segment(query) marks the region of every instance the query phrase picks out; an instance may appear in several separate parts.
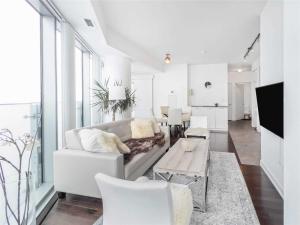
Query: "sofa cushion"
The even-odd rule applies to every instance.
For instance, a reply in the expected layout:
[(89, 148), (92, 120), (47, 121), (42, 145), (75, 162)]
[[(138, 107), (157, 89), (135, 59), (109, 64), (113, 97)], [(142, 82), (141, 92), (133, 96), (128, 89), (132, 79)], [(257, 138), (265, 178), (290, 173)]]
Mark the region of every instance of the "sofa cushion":
[(130, 122), (133, 120), (131, 119), (125, 119), (127, 120), (122, 120), (113, 122), (105, 123), (100, 125), (94, 126), (91, 128), (96, 128), (107, 132), (116, 134), (123, 142), (131, 138), (131, 131)]
[(133, 157), (125, 166), (125, 177), (126, 177), (130, 174), (131, 174), (136, 170), (142, 165), (156, 153), (160, 148), (158, 145), (155, 145), (151, 151), (145, 153), (141, 153)]
[(79, 150), (83, 149), (82, 144), (81, 146), (81, 141), (77, 130), (73, 129), (74, 130), (69, 130), (65, 132), (65, 142), (66, 140), (65, 147), (68, 149), (72, 149)]

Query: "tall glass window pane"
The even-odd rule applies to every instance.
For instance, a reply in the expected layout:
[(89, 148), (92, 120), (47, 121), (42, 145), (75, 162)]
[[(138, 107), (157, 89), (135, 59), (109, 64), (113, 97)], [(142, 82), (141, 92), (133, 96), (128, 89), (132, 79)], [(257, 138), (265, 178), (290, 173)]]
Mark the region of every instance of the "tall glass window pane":
[(56, 46), (57, 74), (56, 73), (57, 79), (57, 136), (58, 148), (62, 148), (63, 144), (63, 131), (62, 122), (63, 124), (62, 117), (62, 76), (61, 67), (62, 69), (61, 60), (62, 60), (61, 57), (61, 32), (57, 31), (56, 32)]
[(89, 78), (90, 84), (89, 82), (90, 90), (90, 98), (91, 116), (90, 114), (91, 118), (91, 125), (93, 125), (93, 121), (96, 120), (92, 117), (94, 117), (93, 109), (94, 110), (92, 105), (93, 103), (93, 98), (94, 94), (92, 90), (93, 90), (95, 83), (94, 77), (93, 74), (94, 73), (93, 70), (94, 70), (93, 65), (93, 56), (94, 55), (90, 54), (89, 63), (90, 68), (89, 71)]
[(76, 127), (82, 127), (83, 125), (83, 82), (83, 77), (82, 58), (82, 50), (77, 47), (75, 47), (75, 66), (76, 86)]
[[(25, 133), (29, 133), (33, 136), (38, 132), (35, 148), (33, 152), (31, 165), (36, 188), (40, 186), (42, 182), (41, 149), (42, 144), (41, 135), (40, 109), (41, 101), (41, 72), (40, 65), (41, 61), (40, 56), (40, 16), (25, 0), (17, 0), (13, 1), (5, 1), (5, 4), (0, 7), (0, 25), (1, 29), (0, 42), (0, 63), (1, 61), (0, 72), (0, 128), (7, 128), (11, 130), (16, 137), (20, 136)], [(13, 147), (7, 145), (5, 146), (0, 146), (0, 154), (9, 158), (14, 161), (13, 157), (18, 157), (12, 153)], [(14, 179), (12, 175), (10, 178)]]

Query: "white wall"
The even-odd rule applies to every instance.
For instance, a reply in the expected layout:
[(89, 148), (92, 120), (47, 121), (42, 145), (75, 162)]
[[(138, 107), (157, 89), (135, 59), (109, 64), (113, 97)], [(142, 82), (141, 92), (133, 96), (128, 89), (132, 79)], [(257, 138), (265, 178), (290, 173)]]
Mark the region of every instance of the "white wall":
[(242, 83), (251, 82), (256, 79), (255, 78), (254, 73), (250, 71), (247, 71), (243, 72), (229, 72), (228, 75), (228, 82), (231, 83)]
[(248, 113), (252, 114), (251, 109), (251, 83), (246, 83), (242, 86), (244, 86), (244, 113)]
[(256, 129), (259, 133), (260, 131), (260, 125), (258, 113), (257, 101), (256, 92), (255, 88), (259, 86), (260, 82), (260, 59), (258, 58), (253, 62), (252, 66), (252, 70), (254, 74), (255, 79), (252, 83), (252, 92), (251, 90), (252, 96), (251, 95), (252, 101), (252, 127), (256, 127)]
[[(283, 9), (281, 1), (270, 1), (266, 5), (261, 15), (261, 20), (260, 24), (261, 32), (260, 48), (261, 52), (260, 59), (260, 85), (264, 86), (270, 84), (283, 81)], [(282, 139), (264, 128), (261, 128), (261, 165), (281, 195), (283, 195), (283, 139)]]
[(299, 141), (300, 133), (300, 121), (299, 117), (300, 113), (300, 87), (299, 89), (300, 81), (300, 22), (300, 1), (295, 1), (293, 2), (286, 0), (284, 8), (284, 80), (285, 84), (284, 101), (284, 133), (285, 137), (284, 148), (284, 194), (285, 198), (284, 205), (284, 225), (291, 225), (300, 224), (300, 178), (299, 173), (300, 169), (300, 165), (299, 161), (300, 157)]
[(171, 93), (173, 91), (177, 98), (177, 107), (183, 108), (183, 110), (187, 110), (188, 106), (187, 98), (188, 88), (188, 64), (178, 64), (176, 65), (172, 64), (165, 67), (165, 72), (155, 74), (153, 81), (153, 98), (154, 112), (157, 117), (160, 117), (160, 106), (168, 106), (168, 97)]
[[(227, 64), (210, 64), (206, 65), (189, 65), (189, 88), (191, 89), (190, 104), (192, 106), (214, 106), (216, 102), (221, 106), (228, 106), (228, 68)], [(204, 85), (207, 81), (212, 83), (211, 89), (207, 89)]]
[[(114, 86), (115, 82), (121, 82), (123, 87), (126, 87), (131, 88), (131, 62), (129, 58), (121, 56), (115, 55), (108, 55), (103, 58), (104, 62), (104, 70), (102, 78), (103, 81), (109, 79), (109, 87)], [(116, 120), (130, 118), (132, 109), (127, 110), (121, 114), (120, 113), (116, 113)], [(108, 114), (103, 115), (103, 121), (106, 122), (110, 122), (112, 119), (112, 113)]]
[(135, 97), (136, 103), (134, 107), (133, 108), (133, 117), (146, 118), (152, 117), (153, 115), (153, 78), (154, 76), (150, 74), (149, 75), (141, 74), (134, 74), (136, 75), (132, 75), (132, 90), (135, 91)]

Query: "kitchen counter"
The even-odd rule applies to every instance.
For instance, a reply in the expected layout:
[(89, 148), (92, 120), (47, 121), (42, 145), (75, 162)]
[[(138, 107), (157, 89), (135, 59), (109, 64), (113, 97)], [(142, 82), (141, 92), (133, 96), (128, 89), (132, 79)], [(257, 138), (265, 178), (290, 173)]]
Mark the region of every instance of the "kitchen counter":
[(229, 106), (221, 105), (216, 106), (212, 105), (193, 105), (190, 107), (212, 107), (216, 108), (221, 107), (227, 107)]

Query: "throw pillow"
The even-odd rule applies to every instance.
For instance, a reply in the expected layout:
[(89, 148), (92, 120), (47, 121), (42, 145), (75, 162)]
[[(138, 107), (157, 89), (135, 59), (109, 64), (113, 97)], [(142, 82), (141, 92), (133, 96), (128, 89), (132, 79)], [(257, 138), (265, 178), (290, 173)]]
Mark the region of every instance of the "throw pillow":
[(160, 127), (156, 119), (157, 118), (152, 117), (154, 118), (137, 118), (134, 120), (139, 121), (146, 121), (144, 120), (149, 121), (151, 121), (152, 125), (152, 126), (154, 133), (160, 133), (161, 131)]
[(153, 130), (154, 128), (154, 133), (160, 133), (161, 132), (160, 127), (156, 119), (157, 118), (152, 118), (151, 121), (152, 119)]
[(101, 130), (97, 129), (82, 129), (79, 133), (79, 134), (83, 148), (87, 151), (94, 152), (107, 152), (126, 153), (130, 153), (130, 149), (123, 143), (121, 141), (118, 136), (112, 133), (105, 132)]
[(151, 120), (146, 120), (136, 119), (138, 120), (134, 120), (131, 122), (131, 126), (132, 138), (137, 139), (142, 138), (153, 137), (154, 135), (153, 125)]

